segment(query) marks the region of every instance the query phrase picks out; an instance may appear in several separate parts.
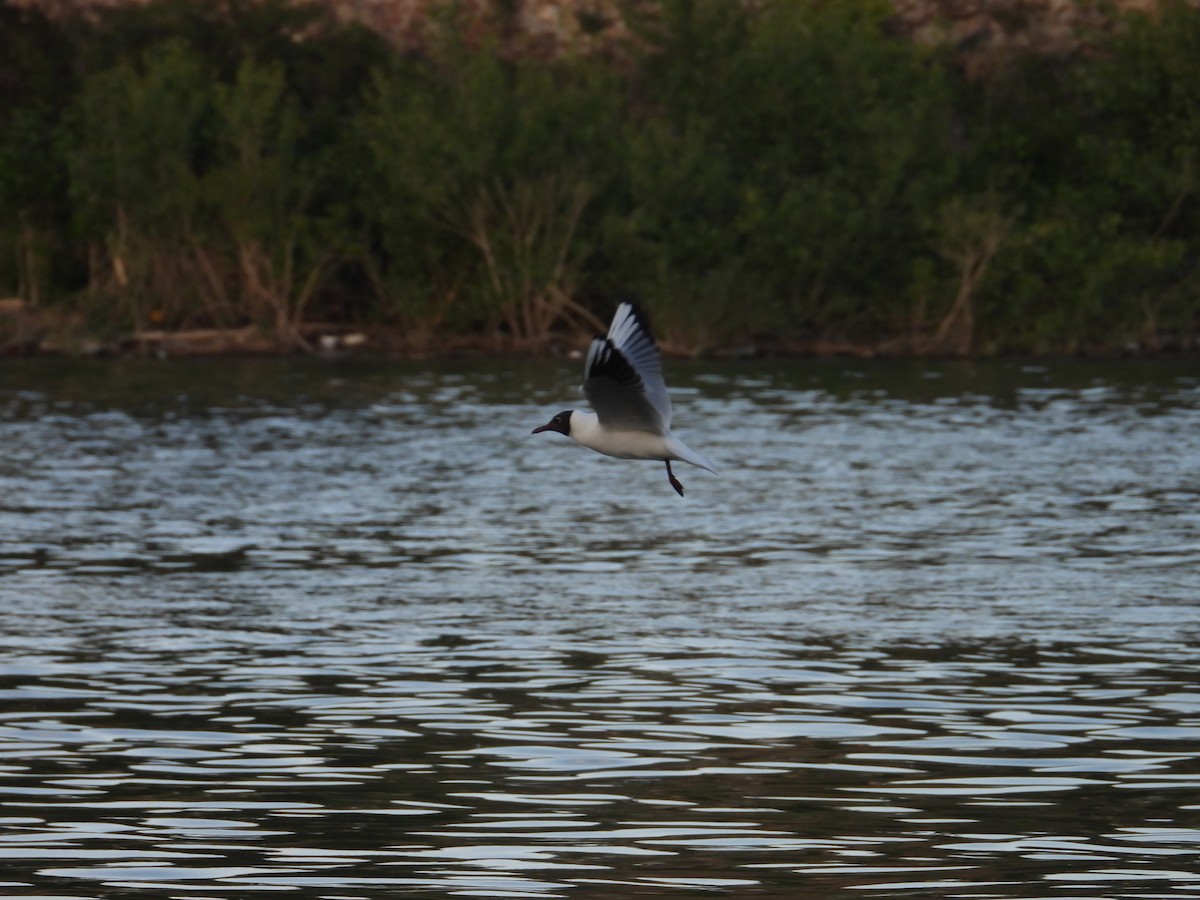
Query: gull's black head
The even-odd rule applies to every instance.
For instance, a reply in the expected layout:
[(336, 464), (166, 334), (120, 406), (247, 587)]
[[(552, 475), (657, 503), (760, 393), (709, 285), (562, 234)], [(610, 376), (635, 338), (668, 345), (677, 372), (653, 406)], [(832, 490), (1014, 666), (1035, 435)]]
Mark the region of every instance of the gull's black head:
[(531, 433), (535, 434), (547, 431), (553, 431), (569, 436), (570, 432), (570, 420), (573, 410), (566, 410), (557, 414), (546, 424), (534, 429)]

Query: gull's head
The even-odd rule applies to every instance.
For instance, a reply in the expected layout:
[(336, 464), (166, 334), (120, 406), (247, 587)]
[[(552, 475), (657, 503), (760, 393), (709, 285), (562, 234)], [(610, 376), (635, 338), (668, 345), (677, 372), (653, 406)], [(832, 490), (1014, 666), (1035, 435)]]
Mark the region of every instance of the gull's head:
[(570, 421), (573, 411), (571, 410), (566, 410), (557, 414), (545, 425), (536, 428), (530, 433), (534, 434), (549, 431), (553, 431), (569, 436), (570, 432)]

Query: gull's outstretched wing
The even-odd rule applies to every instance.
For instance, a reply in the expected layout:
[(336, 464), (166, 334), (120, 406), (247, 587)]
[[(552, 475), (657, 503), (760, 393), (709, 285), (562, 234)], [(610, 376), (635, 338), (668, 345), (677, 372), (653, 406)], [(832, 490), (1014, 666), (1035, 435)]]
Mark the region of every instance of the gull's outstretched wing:
[(607, 336), (593, 340), (586, 358), (583, 390), (604, 427), (615, 430), (642, 430), (662, 435), (668, 433), (671, 417), (671, 404), (661, 372), (661, 355), (644, 316), (632, 303), (623, 303), (618, 306)]

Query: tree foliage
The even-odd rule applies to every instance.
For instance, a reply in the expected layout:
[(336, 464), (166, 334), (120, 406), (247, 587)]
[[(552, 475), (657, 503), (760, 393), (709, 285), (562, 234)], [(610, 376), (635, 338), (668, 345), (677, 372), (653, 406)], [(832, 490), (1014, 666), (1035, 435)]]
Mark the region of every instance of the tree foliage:
[(338, 22), (322, 7), (275, 0), (156, 0), (112, 8), (96, 20), (52, 18), (0, 5), (0, 293), (83, 312), (102, 330), (254, 325), (298, 347), (308, 318), (374, 324), (427, 335), (472, 331), (537, 342), (557, 330), (591, 330), (621, 295), (639, 295), (673, 344), (699, 349), (739, 341), (849, 341), (920, 352), (1076, 351), (1194, 340), (1200, 315), (1200, 17), (1182, 1), (1124, 20), (1108, 34), (1087, 36), (1090, 52), (1065, 59), (1028, 56), (978, 81), (968, 80), (949, 57), (892, 34), (888, 8), (870, 0), (845, 2), (666, 0), (632, 23), (638, 36), (622, 60), (516, 58), (477, 33), (460, 35), (447, 25), (425, 53), (401, 52), (361, 27)]

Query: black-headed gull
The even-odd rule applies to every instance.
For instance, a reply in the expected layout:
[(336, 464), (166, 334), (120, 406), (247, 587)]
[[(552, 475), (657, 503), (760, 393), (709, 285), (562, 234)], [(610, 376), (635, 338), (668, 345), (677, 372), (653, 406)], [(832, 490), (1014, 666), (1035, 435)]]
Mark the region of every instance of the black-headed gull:
[(671, 460), (683, 461), (715, 473), (716, 469), (711, 461), (670, 434), (671, 404), (661, 370), (661, 354), (644, 316), (635, 305), (625, 302), (618, 306), (606, 337), (593, 339), (586, 356), (583, 392), (595, 411), (566, 410), (557, 414), (545, 425), (534, 429), (532, 433), (552, 431), (566, 435), (582, 445), (606, 455), (619, 458), (659, 460), (665, 462), (669, 481), (679, 495), (683, 497), (684, 489), (671, 470)]

